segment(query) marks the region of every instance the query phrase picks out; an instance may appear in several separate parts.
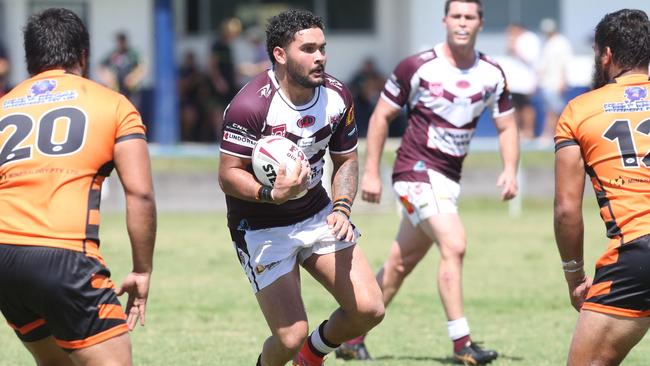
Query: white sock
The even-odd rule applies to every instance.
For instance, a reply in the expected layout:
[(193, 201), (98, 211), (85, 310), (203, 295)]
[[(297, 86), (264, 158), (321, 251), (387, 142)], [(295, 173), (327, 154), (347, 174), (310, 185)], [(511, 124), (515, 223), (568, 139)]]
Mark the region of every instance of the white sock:
[(330, 353), (341, 345), (335, 345), (324, 339), (322, 335), (323, 330), (326, 322), (323, 322), (320, 326), (311, 333), (310, 338), (311, 345), (318, 351), (325, 355)]
[(448, 332), (449, 336), (452, 341), (459, 339), (470, 334), (470, 330), (467, 319), (464, 317), (458, 319), (447, 322)]

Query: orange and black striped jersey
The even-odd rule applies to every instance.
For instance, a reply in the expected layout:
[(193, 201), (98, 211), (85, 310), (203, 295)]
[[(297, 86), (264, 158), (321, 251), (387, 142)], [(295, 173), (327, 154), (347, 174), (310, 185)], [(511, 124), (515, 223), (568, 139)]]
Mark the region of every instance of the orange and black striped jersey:
[(39, 74), (23, 82), (0, 99), (0, 243), (8, 244), (49, 246), (81, 251), (97, 250), (99, 242), (99, 208), (102, 182), (112, 172), (114, 145), (123, 140), (134, 138), (145, 138), (145, 128), (138, 112), (125, 97), (85, 78), (57, 70), (51, 70)]
[(648, 92), (650, 85), (648, 75), (636, 74), (617, 78), (615, 82), (580, 96), (571, 101), (563, 112), (556, 127), (555, 146), (556, 151), (568, 145), (579, 145), (584, 162), (586, 171), (590, 178), (600, 209), (600, 214), (606, 226), (607, 235), (611, 240), (610, 247), (618, 246), (650, 233), (650, 100)]

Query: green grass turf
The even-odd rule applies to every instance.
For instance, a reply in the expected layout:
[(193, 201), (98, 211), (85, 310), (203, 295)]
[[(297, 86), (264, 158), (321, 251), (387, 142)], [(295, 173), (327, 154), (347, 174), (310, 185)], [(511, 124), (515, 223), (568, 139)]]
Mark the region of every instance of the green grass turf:
[[(260, 346), (269, 332), (235, 256), (225, 225), (225, 214), (160, 214), (155, 266), (146, 326), (135, 330), (132, 335), (136, 365), (254, 365)], [(577, 314), (570, 306), (552, 233), (552, 209), (550, 201), (525, 201), (522, 217), (509, 219), (507, 205), (493, 200), (461, 200), (461, 213), (468, 232), (469, 247), (464, 268), (465, 307), (474, 338), (499, 351), (502, 356), (492, 365), (563, 365)], [(435, 282), (438, 254), (434, 248), (406, 281), (401, 291), (389, 308), (385, 320), (367, 337), (367, 344), (376, 360), (372, 365), (448, 365), (451, 346), (446, 334), (445, 317), (437, 294)], [(354, 215), (355, 223), (364, 231), (361, 243), (373, 267), (378, 268), (384, 260), (398, 223), (395, 213)], [(113, 273), (113, 279), (119, 283), (130, 268), (130, 252), (122, 215), (103, 215), (101, 231), (104, 255)], [(319, 324), (336, 307), (331, 297), (303, 271), (303, 294), (312, 326)], [(604, 230), (591, 199), (587, 201), (586, 228), (586, 262), (592, 264), (605, 247)], [(33, 361), (14, 336), (10, 328), (4, 326), (0, 328), (1, 365), (32, 365)], [(625, 365), (648, 365), (650, 345), (643, 340), (626, 359)], [(363, 365), (357, 362), (344, 363), (331, 356), (326, 365)]]

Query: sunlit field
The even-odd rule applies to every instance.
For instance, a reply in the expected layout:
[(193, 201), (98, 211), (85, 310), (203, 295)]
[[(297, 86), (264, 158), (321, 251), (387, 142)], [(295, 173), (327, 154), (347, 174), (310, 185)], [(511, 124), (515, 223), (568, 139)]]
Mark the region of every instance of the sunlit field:
[[(571, 308), (552, 231), (552, 197), (522, 200), (521, 215), (511, 218), (508, 205), (498, 201), (496, 188), (492, 199), (461, 196), (460, 211), (467, 230), (469, 243), (464, 270), (465, 311), (470, 323), (473, 338), (499, 351), (501, 357), (491, 365), (555, 366), (564, 364), (577, 313)], [(264, 340), (269, 332), (236, 257), (225, 224), (225, 213), (179, 213), (161, 212), (153, 278), (146, 326), (132, 332), (135, 365), (200, 365), (253, 366)], [(447, 337), (446, 322), (436, 289), (437, 252), (435, 246), (407, 280), (401, 291), (388, 309), (385, 320), (367, 337), (367, 345), (374, 358), (373, 366), (415, 365), (451, 365), (451, 344)], [(375, 269), (379, 268), (385, 258), (398, 226), (397, 210), (385, 205), (379, 210), (357, 209), (352, 219), (364, 234), (360, 242)], [(130, 253), (123, 215), (104, 213), (101, 226), (102, 250), (117, 283), (131, 268)], [(159, 174), (208, 174), (216, 186), (216, 158), (205, 157), (188, 159), (158, 158), (153, 161), (154, 173)], [(592, 191), (585, 200), (586, 244), (586, 262), (590, 268), (605, 247), (604, 226), (598, 216)], [(317, 326), (336, 306), (330, 296), (303, 271), (303, 294), (312, 326)], [(31, 365), (35, 364), (8, 326), (0, 326), (0, 366)], [(544, 170), (543, 186), (552, 185), (552, 151), (528, 152), (522, 158), (522, 169)], [(465, 165), (467, 171), (499, 169), (500, 163), (498, 153), (476, 153), (469, 156)], [(650, 345), (643, 340), (627, 358), (624, 365), (649, 365)], [(361, 365), (365, 363), (337, 361), (332, 355), (326, 361), (326, 365)], [(493, 181), (478, 177), (479, 183), (493, 186)], [(389, 170), (392, 157), (387, 153), (385, 164)], [(163, 191), (158, 191), (158, 199), (168, 199)], [(529, 193), (536, 185), (528, 184)]]
[[(233, 251), (225, 226), (225, 214), (165, 214), (160, 214), (155, 266), (146, 326), (132, 332), (136, 365), (254, 365), (263, 340), (269, 333)], [(510, 219), (506, 205), (496, 201), (468, 199), (461, 202), (461, 213), (468, 229), (469, 242), (464, 279), (466, 314), (470, 321), (473, 337), (498, 350), (502, 356), (492, 365), (563, 365), (577, 314), (570, 306), (552, 233), (552, 209), (550, 201), (524, 201), (522, 216)], [(447, 338), (444, 314), (436, 291), (435, 278), (438, 254), (435, 247), (406, 282), (401, 292), (388, 310), (384, 322), (367, 338), (367, 344), (376, 360), (372, 365), (450, 365), (451, 346)], [(386, 255), (398, 222), (396, 213), (354, 215), (355, 222), (363, 231), (362, 245), (374, 268), (378, 268)], [(117, 282), (130, 270), (130, 253), (122, 214), (103, 215), (102, 232), (102, 249)], [(304, 272), (303, 293), (312, 325), (317, 326), (334, 308), (334, 301)], [(1, 365), (29, 365), (34, 363), (7, 326), (0, 327)], [(604, 247), (603, 228), (589, 200), (586, 218), (587, 263), (593, 263)], [(650, 346), (643, 340), (627, 359), (624, 365), (648, 365)], [(326, 365), (344, 365), (343, 361), (330, 357)]]

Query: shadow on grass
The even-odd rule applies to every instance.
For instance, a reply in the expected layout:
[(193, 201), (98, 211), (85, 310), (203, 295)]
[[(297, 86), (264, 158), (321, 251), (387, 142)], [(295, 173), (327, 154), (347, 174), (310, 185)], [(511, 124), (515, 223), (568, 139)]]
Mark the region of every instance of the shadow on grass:
[[(457, 365), (460, 363), (451, 357), (439, 357), (417, 356), (395, 356), (387, 355), (383, 356), (375, 357), (374, 360), (379, 361), (389, 361), (393, 360), (398, 361), (404, 361), (429, 362), (433, 361), (439, 364), (444, 365)], [(524, 361), (523, 357), (516, 356), (500, 355), (498, 359), (508, 360), (518, 362)]]

